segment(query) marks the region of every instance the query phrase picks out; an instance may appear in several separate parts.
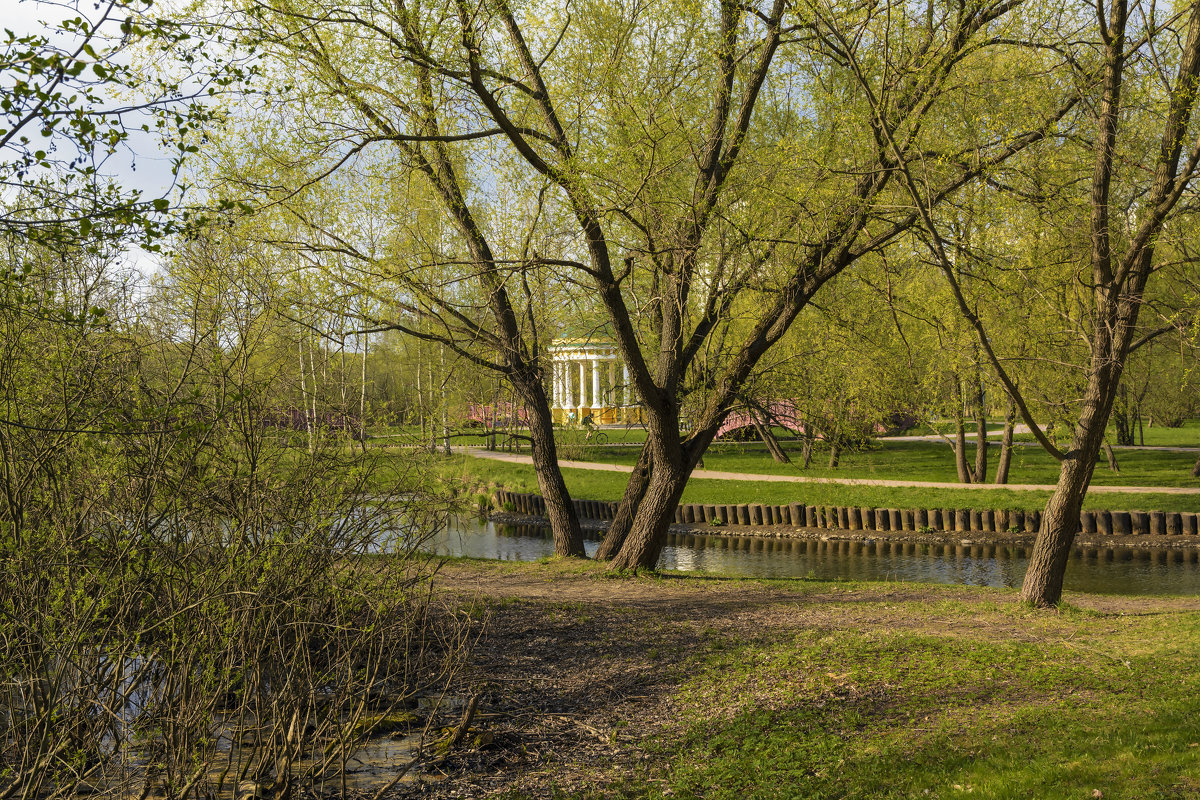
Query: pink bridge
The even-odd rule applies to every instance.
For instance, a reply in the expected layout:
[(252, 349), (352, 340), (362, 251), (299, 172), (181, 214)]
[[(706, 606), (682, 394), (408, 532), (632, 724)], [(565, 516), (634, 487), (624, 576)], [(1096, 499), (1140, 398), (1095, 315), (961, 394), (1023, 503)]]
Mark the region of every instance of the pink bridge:
[(489, 428), (501, 425), (513, 426), (526, 424), (528, 420), (528, 413), (524, 407), (510, 402), (503, 402), (496, 404), (483, 404), (471, 403), (467, 407), (466, 421), (477, 423)]
[(718, 439), (729, 432), (750, 426), (756, 421), (767, 426), (782, 426), (796, 433), (804, 434), (805, 428), (794, 402), (786, 400), (765, 403), (766, 414), (756, 409), (745, 409), (729, 414), (716, 433)]

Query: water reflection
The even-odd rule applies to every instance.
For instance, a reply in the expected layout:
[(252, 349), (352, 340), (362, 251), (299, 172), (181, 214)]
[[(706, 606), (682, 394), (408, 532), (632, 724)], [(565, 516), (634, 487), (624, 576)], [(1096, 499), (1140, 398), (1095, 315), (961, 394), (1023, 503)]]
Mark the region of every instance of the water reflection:
[[(659, 563), (659, 568), (737, 576), (776, 578), (796, 577), (882, 581), (910, 581), (1018, 588), (1028, 565), (1028, 548), (1012, 545), (831, 540), (827, 541), (686, 533), (670, 535)], [(1066, 589), (1094, 593), (1137, 594), (1200, 594), (1200, 552), (1193, 550), (1149, 548), (1088, 548), (1074, 550), (1066, 578)], [(548, 529), (536, 526), (513, 526), (463, 519), (457, 526), (431, 539), (426, 547), (436, 554), (508, 560), (532, 561), (554, 554)], [(584, 544), (590, 556), (599, 545), (598, 535), (590, 534)]]

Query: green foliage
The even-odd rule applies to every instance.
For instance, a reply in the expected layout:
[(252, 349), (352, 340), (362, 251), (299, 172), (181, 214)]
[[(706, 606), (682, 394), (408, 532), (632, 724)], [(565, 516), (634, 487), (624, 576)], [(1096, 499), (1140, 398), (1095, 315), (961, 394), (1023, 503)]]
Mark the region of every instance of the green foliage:
[[(366, 501), (366, 486), (384, 484), (373, 456), (345, 448), (343, 435), (326, 431), (299, 445), (269, 424), (277, 374), (257, 360), (258, 332), (269, 328), (276, 309), (253, 302), (219, 281), (178, 283), (149, 309), (134, 305), (110, 263), (85, 250), (57, 255), (10, 236), (3, 252), (23, 267), (8, 270), (0, 313), (0, 584), (0, 708), (0, 793), (66, 797), (84, 789), (117, 796), (170, 791), (181, 797), (227, 790), (249, 772), (267, 790), (327, 776), (361, 744), (365, 712), (386, 713), (455, 668), (461, 655), (456, 624), (430, 608), (424, 560), (412, 557), (423, 536), (444, 521), (446, 502), (431, 494), (414, 462), (388, 464), (390, 496)], [(191, 314), (187, 337), (170, 324), (180, 312)], [(363, 555), (392, 553), (387, 570)]]
[(67, 14), (63, 20), (47, 20), (44, 32), (20, 33), (9, 29), (0, 34), (0, 72), (5, 90), (0, 95), (0, 184), (6, 191), (0, 214), (0, 234), (17, 234), (49, 246), (89, 250), (135, 237), (147, 249), (157, 249), (156, 240), (174, 227), (167, 197), (144, 198), (142, 191), (120, 186), (107, 163), (136, 141), (143, 147), (153, 141), (171, 161), (171, 174), (175, 177), (185, 156), (198, 150), (193, 140), (219, 113), (211, 98), (232, 86), (245, 83), (254, 72), (241, 64), (212, 58), (214, 31), (201, 25), (189, 27), (152, 11), (150, 0), (105, 0), (94, 5), (74, 2), (37, 4), (47, 14)]

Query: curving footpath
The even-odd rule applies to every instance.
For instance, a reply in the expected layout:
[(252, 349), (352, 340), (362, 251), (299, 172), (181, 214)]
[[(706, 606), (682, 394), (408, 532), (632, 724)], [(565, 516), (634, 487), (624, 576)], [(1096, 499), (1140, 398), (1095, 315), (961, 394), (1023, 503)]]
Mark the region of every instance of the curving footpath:
[[(927, 481), (913, 481), (878, 479), (834, 478), (768, 474), (738, 473), (698, 469), (690, 477), (704, 479), (825, 484), (852, 486), (869, 486), (899, 488), (918, 488), (984, 490), (1035, 491), (1054, 491), (1055, 485), (1025, 484), (970, 484)], [(1189, 495), (1200, 495), (1200, 487), (1162, 487), (1094, 485), (1089, 486), (1089, 493), (1131, 493)], [(482, 448), (466, 447), (467, 455), (512, 463), (532, 464), (531, 456), (491, 451)], [(564, 460), (559, 462), (561, 467), (568, 468), (631, 473), (633, 466), (593, 462)]]

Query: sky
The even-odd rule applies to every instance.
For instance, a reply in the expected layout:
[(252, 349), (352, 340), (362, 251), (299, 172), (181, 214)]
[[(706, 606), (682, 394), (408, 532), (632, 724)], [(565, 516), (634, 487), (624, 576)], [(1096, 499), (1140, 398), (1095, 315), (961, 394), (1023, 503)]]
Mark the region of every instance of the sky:
[[(103, 168), (124, 187), (141, 191), (146, 199), (169, 195), (173, 183), (170, 155), (160, 149), (153, 137), (136, 131), (127, 141), (125, 147), (106, 160)], [(0, 0), (0, 27), (12, 31), (18, 35), (41, 34), (60, 39), (65, 46), (68, 42), (66, 35), (55, 30), (59, 21), (81, 15), (92, 17), (97, 14), (96, 0), (49, 2), (41, 0)], [(127, 254), (133, 265), (145, 274), (156, 272), (159, 266), (156, 257), (134, 248)]]

